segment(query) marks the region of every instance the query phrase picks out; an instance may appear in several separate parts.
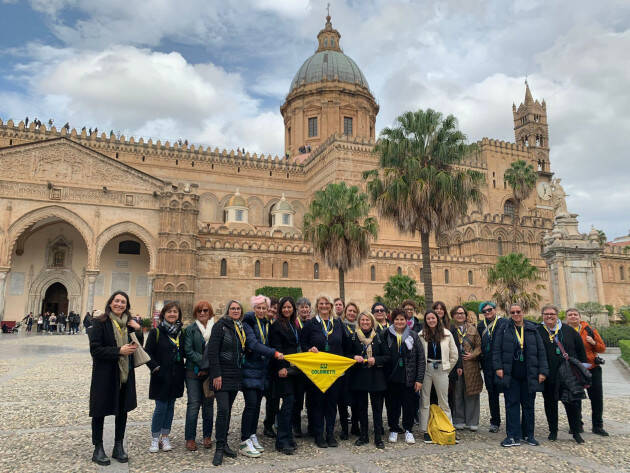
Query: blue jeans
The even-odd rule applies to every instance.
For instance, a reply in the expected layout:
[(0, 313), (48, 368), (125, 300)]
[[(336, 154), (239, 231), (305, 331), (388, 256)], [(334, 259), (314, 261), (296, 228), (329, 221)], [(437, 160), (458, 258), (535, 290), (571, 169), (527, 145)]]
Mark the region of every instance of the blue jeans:
[(170, 433), (174, 412), (175, 398), (167, 401), (154, 400), (156, 405), (153, 415), (151, 425), (151, 431), (154, 438), (159, 436), (161, 434), (166, 436)]
[(196, 435), (199, 409), (201, 406), (202, 412), (202, 429), (204, 438), (210, 438), (212, 435), (214, 411), (213, 413), (214, 402), (214, 398), (207, 399), (204, 395), (203, 390), (203, 380), (196, 378), (192, 378), (186, 377), (187, 402), (187, 406), (185, 424), (185, 440), (196, 440)]
[[(506, 437), (513, 438), (518, 441), (522, 438), (534, 437), (534, 411), (536, 392), (530, 393), (528, 389), (528, 382), (526, 377), (521, 379), (511, 378), (509, 388), (505, 390), (506, 430)], [(521, 408), (522, 410), (522, 419), (521, 416)]]

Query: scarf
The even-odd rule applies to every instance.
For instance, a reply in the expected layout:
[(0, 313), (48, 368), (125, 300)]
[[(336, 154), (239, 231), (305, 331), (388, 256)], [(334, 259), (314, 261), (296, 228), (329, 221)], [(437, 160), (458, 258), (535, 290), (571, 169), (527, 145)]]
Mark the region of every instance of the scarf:
[(164, 319), (160, 324), (160, 325), (167, 333), (169, 337), (173, 338), (177, 338), (180, 332), (182, 327), (182, 323), (178, 320), (174, 323), (172, 324), (168, 322)]
[(196, 324), (201, 333), (205, 343), (208, 343), (210, 336), (213, 324), (211, 320), (209, 320), (204, 328), (203, 324), (198, 320), (196, 320)]
[[(128, 314), (124, 313), (120, 318), (110, 312), (109, 317), (112, 322), (114, 335), (117, 347), (119, 348), (126, 344), (128, 340), (127, 324), (128, 320)], [(120, 386), (128, 381), (129, 368), (129, 355), (119, 355), (118, 360), (118, 364), (120, 375)]]
[[(412, 350), (413, 346), (413, 339), (411, 335), (412, 332), (408, 326), (406, 326), (401, 336), (401, 337), (406, 346), (407, 346), (408, 350)], [(395, 337), (398, 334), (395, 329), (393, 324), (386, 329)]]
[(368, 336), (364, 334), (363, 330), (360, 329), (355, 332), (359, 340), (366, 348), (366, 358), (371, 358), (373, 355), (372, 343), (374, 338), (376, 335), (376, 331), (372, 328)]

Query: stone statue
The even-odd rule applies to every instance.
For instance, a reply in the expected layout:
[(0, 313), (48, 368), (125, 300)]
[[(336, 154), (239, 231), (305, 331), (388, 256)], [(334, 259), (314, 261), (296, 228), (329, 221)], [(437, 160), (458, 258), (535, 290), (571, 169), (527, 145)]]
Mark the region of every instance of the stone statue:
[(552, 194), (551, 199), (554, 211), (554, 214), (556, 217), (561, 216), (567, 216), (569, 215), (566, 202), (566, 197), (567, 195), (564, 190), (560, 183), (561, 179), (557, 178), (552, 180), (551, 184), (551, 188)]

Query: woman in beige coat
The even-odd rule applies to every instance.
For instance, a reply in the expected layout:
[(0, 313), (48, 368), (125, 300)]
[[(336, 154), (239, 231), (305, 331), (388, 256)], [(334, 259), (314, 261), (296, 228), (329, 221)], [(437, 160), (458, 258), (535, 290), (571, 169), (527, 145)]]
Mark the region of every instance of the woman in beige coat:
[(425, 352), (426, 366), (424, 381), (422, 385), (422, 404), (420, 420), (420, 428), (424, 433), (424, 443), (433, 443), (427, 431), (429, 412), (431, 387), (435, 386), (438, 400), (438, 404), (448, 417), (452, 418), (448, 403), (448, 374), (458, 361), (458, 351), (451, 332), (443, 327), (441, 320), (433, 310), (428, 310), (424, 316), (424, 326), (419, 336)]

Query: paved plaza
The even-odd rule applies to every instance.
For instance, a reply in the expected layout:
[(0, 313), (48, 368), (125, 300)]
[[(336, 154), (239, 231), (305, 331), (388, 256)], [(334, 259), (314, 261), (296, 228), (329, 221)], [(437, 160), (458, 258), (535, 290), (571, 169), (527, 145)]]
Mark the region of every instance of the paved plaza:
[[(258, 460), (240, 456), (234, 460), (226, 458), (221, 469), (211, 466), (213, 450), (186, 451), (184, 445), (185, 398), (177, 401), (172, 436), (173, 452), (152, 454), (147, 451), (150, 441), (149, 427), (153, 404), (148, 398), (149, 371), (143, 367), (137, 370), (138, 408), (130, 413), (126, 440), (131, 462), (127, 464), (112, 463), (110, 467), (100, 467), (91, 462), (92, 447), (88, 406), (91, 363), (86, 336), (39, 335), (23, 336), (3, 334), (0, 338), (0, 394), (2, 413), (0, 428), (0, 472), (190, 472), (220, 471), (229, 472), (406, 472), (416, 471), (499, 472), (512, 471), (613, 472), (630, 471), (630, 378), (616, 360), (617, 354), (607, 354), (604, 372), (605, 408), (605, 425), (612, 437), (601, 438), (586, 432), (584, 445), (578, 446), (567, 433), (568, 427), (561, 408), (560, 438), (554, 443), (548, 441), (541, 395), (537, 399), (537, 438), (542, 442), (540, 447), (523, 446), (507, 449), (498, 446), (505, 433), (490, 434), (486, 398), (482, 397), (481, 429), (478, 433), (460, 432), (460, 444), (453, 446), (426, 445), (420, 442), (411, 447), (403, 443), (387, 444), (384, 452), (371, 446), (355, 447), (354, 440), (341, 442), (339, 448), (319, 449), (310, 441), (298, 439), (298, 453), (290, 457), (273, 452), (273, 441), (260, 437), (267, 451)], [(242, 398), (240, 394), (235, 404), (229, 441), (232, 447), (238, 447)], [(113, 441), (113, 418), (107, 419), (105, 437), (106, 452), (110, 454)], [(585, 427), (590, 427), (590, 404), (584, 402)]]

